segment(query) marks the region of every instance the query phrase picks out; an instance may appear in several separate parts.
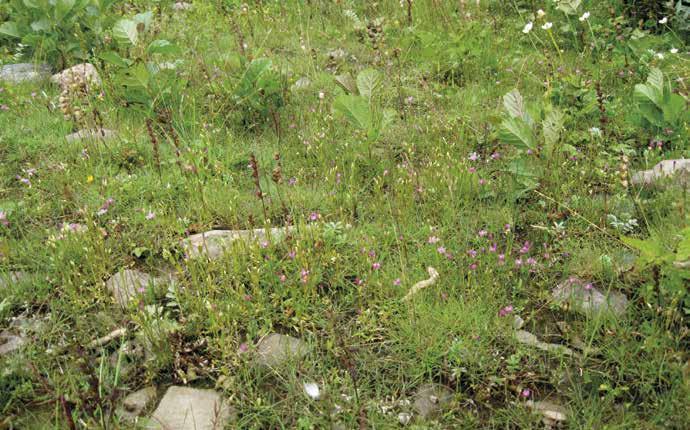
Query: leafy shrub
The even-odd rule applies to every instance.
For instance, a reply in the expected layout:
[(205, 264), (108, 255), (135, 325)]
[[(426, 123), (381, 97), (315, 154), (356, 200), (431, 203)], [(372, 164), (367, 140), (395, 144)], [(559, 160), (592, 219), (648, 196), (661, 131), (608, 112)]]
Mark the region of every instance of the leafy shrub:
[(8, 20), (0, 24), (0, 37), (17, 43), (16, 54), (30, 55), (36, 59), (49, 62), (61, 69), (70, 63), (71, 58), (86, 59), (91, 55), (93, 50), (101, 45), (104, 28), (110, 18), (106, 13), (113, 0), (9, 0), (5, 6)]
[(259, 58), (249, 62), (235, 87), (232, 98), (242, 114), (243, 121), (247, 126), (270, 117), (277, 121), (278, 110), (285, 104), (284, 94), (286, 87), (286, 79), (273, 68), (272, 60), (266, 58)]
[(676, 131), (682, 132), (681, 124), (686, 116), (686, 101), (681, 95), (673, 93), (669, 82), (665, 82), (663, 73), (657, 68), (652, 68), (645, 84), (636, 84), (634, 92), (634, 98), (640, 116), (636, 118), (640, 126), (651, 128), (655, 132), (663, 132), (667, 135), (671, 134)]

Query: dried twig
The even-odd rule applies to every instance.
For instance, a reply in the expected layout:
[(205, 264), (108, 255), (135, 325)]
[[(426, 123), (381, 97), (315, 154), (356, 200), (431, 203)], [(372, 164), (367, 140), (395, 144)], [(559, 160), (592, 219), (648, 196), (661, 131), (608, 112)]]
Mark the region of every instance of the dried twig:
[(127, 328), (119, 328), (104, 336), (100, 338), (94, 340), (88, 344), (88, 348), (96, 348), (104, 345), (110, 342), (115, 339), (125, 336), (127, 333)]
[(421, 290), (430, 286), (434, 284), (438, 280), (439, 274), (437, 270), (430, 266), (427, 269), (430, 277), (428, 279), (424, 280), (418, 282), (412, 286), (403, 300), (406, 301), (410, 300), (411, 297)]

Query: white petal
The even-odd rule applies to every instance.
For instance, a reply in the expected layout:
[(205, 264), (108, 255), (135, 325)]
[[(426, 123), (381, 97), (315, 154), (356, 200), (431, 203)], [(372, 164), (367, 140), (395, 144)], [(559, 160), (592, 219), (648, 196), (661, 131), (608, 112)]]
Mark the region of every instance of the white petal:
[(319, 386), (315, 383), (304, 383), (303, 386), (305, 393), (310, 397), (315, 400), (317, 400), (320, 396), (321, 395)]

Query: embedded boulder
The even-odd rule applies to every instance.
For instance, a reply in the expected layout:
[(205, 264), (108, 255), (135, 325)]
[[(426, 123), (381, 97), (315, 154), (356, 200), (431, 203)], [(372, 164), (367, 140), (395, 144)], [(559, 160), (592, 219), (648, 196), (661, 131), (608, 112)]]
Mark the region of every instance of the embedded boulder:
[(145, 428), (151, 430), (223, 430), (236, 413), (225, 399), (215, 390), (207, 389), (198, 389), (180, 386), (171, 386), (167, 391), (149, 421)]
[(276, 333), (272, 333), (261, 339), (257, 345), (256, 350), (257, 355), (256, 360), (259, 365), (272, 368), (279, 367), (287, 363), (294, 361), (298, 361), (304, 357), (309, 351), (308, 345), (299, 339), (289, 336)]
[(452, 398), (452, 391), (446, 386), (438, 384), (426, 384), (419, 387), (414, 396), (413, 408), (418, 416), (424, 419), (431, 418), (439, 414)]
[(242, 240), (247, 242), (265, 240), (269, 237), (275, 239), (281, 239), (288, 233), (293, 230), (291, 226), (284, 228), (259, 229), (249, 230), (213, 230), (206, 232), (193, 235), (183, 240), (181, 244), (187, 258), (194, 259), (192, 258), (206, 257), (212, 260), (220, 258), (224, 252), (230, 249), (232, 244), (237, 241)]
[(68, 143), (87, 141), (95, 141), (99, 140), (105, 142), (113, 139), (118, 135), (115, 131), (108, 129), (102, 128), (100, 129), (84, 129), (70, 134), (65, 137)]
[(148, 386), (126, 396), (122, 402), (122, 404), (117, 413), (122, 420), (130, 422), (134, 422), (155, 401), (157, 394), (155, 386)]
[(664, 180), (674, 176), (679, 184), (687, 184), (690, 180), (690, 159), (676, 159), (674, 160), (664, 160), (655, 165), (652, 169), (637, 172), (632, 175), (631, 182), (636, 185), (655, 185)]
[(610, 313), (619, 317), (625, 314), (628, 302), (627, 298), (620, 292), (612, 291), (605, 293), (596, 288), (592, 284), (575, 277), (571, 277), (558, 285), (552, 292), (552, 297), (555, 302), (562, 305), (566, 305), (575, 310), (584, 314)]
[(52, 82), (60, 86), (63, 91), (71, 89), (73, 85), (84, 85), (89, 89), (95, 88), (101, 86), (101, 80), (97, 70), (91, 63), (82, 63), (66, 69), (61, 72), (56, 74), (51, 77), (51, 82)]
[(126, 269), (119, 272), (114, 275), (106, 282), (106, 286), (120, 306), (126, 307), (130, 300), (136, 297), (140, 294), (144, 292), (150, 287), (154, 287), (175, 282), (174, 275), (155, 277), (137, 270)]

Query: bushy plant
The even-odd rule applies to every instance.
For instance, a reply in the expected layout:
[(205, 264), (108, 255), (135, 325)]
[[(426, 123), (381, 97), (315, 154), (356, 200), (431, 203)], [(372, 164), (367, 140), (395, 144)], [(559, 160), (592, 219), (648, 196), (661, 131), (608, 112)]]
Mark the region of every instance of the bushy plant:
[(51, 63), (60, 70), (71, 62), (72, 58), (86, 59), (93, 53), (94, 49), (102, 45), (103, 32), (112, 18), (106, 13), (115, 0), (9, 0), (4, 8), (9, 18), (0, 25), (0, 40), (5, 39), (15, 44), (15, 53), (24, 56)]
[(243, 122), (251, 127), (258, 122), (270, 118), (274, 120), (274, 125), (278, 128), (278, 111), (285, 103), (284, 93), (286, 86), (285, 78), (274, 68), (271, 60), (267, 58), (258, 58), (246, 64), (243, 72), (235, 87), (232, 98), (236, 106), (242, 114)]

